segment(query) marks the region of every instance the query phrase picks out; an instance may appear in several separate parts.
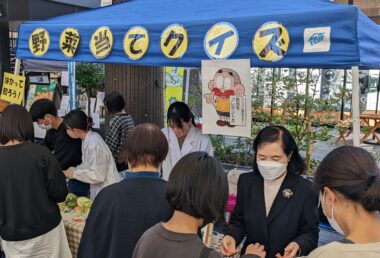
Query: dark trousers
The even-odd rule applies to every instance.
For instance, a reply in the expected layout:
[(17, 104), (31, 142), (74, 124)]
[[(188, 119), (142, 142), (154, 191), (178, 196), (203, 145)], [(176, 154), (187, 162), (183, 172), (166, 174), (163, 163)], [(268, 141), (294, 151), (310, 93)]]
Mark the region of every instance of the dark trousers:
[(87, 183), (82, 182), (78, 180), (72, 179), (70, 179), (68, 184), (69, 192), (74, 194), (78, 196), (89, 196), (90, 185)]

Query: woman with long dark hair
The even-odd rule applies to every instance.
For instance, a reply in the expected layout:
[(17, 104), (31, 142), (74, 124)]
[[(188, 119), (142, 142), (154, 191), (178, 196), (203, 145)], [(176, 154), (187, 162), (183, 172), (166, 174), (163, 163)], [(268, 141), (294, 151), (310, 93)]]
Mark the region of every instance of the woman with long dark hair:
[(114, 159), (110, 150), (100, 135), (91, 130), (92, 124), (92, 119), (86, 115), (82, 110), (73, 110), (66, 115), (64, 119), (64, 123), (67, 129), (67, 133), (71, 138), (78, 139), (78, 138), (82, 140), (82, 163), (75, 167), (71, 167), (64, 171), (66, 177), (84, 182), (90, 184), (90, 193), (91, 199), (95, 199), (95, 197), (101, 189), (109, 185), (120, 181), (120, 177), (118, 173)]
[(162, 179), (168, 180), (171, 171), (180, 158), (191, 152), (200, 151), (204, 151), (213, 157), (213, 150), (211, 141), (208, 135), (204, 135), (201, 130), (195, 127), (194, 117), (188, 105), (182, 102), (174, 102), (169, 107), (167, 114), (167, 121), (168, 127), (162, 129), (169, 143), (169, 151), (167, 156), (162, 165)]
[(301, 176), (305, 168), (304, 161), (300, 155), (294, 139), (286, 128), (279, 126), (269, 126), (261, 130), (254, 141), (254, 147), (255, 155), (253, 168), (254, 172), (242, 174), (238, 181), (237, 204), (231, 215), (231, 220), (226, 235), (223, 240), (222, 249), (223, 254), (229, 256), (236, 252), (236, 246), (246, 237), (245, 243), (243, 247), (243, 254), (247, 244), (258, 243), (264, 247), (268, 258), (281, 257), (290, 258), (300, 254), (304, 256), (318, 246), (318, 211), (317, 207), (318, 197), (312, 189), (311, 182)]

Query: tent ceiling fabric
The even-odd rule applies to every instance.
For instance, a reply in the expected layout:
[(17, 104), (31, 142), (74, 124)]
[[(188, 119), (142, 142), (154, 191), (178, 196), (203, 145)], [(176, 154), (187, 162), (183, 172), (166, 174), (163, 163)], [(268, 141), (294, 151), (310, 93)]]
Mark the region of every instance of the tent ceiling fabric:
[[(239, 45), (229, 59), (251, 59), (251, 67), (285, 67), (348, 68), (354, 66), (358, 66), (362, 68), (380, 68), (380, 28), (370, 20), (355, 6), (337, 4), (327, 0), (237, 0), (233, 1), (225, 0), (160, 0), (131, 0), (124, 3), (54, 18), (43, 21), (32, 21), (24, 23), (20, 26), (18, 45), (16, 55), (20, 59), (31, 59), (112, 63), (154, 66), (174, 66), (199, 67), (202, 60), (209, 58), (204, 49), (204, 39), (207, 32), (215, 23), (226, 22), (233, 24), (239, 35)], [(257, 30), (265, 23), (275, 21), (280, 23), (287, 29), (290, 39), (289, 48), (284, 58), (275, 62), (261, 61), (253, 51), (252, 40)], [(189, 44), (187, 50), (182, 58), (174, 59), (167, 58), (161, 51), (160, 42), (162, 32), (173, 23), (182, 24), (187, 31)], [(146, 28), (149, 34), (150, 42), (147, 52), (140, 60), (130, 60), (125, 53), (123, 43), (125, 34), (132, 26), (142, 26)], [(102, 59), (96, 59), (91, 53), (89, 46), (90, 39), (94, 31), (101, 26), (108, 26), (113, 33), (114, 43), (111, 54)], [(318, 52), (304, 53), (304, 45), (307, 40), (304, 36), (306, 28), (331, 28), (329, 52)], [(59, 39), (62, 31), (68, 27), (73, 27), (80, 33), (81, 41), (77, 52), (72, 59), (65, 57), (59, 47)], [(40, 57), (33, 56), (29, 49), (29, 37), (34, 30), (41, 27), (48, 31), (50, 36), (50, 47), (46, 54)]]

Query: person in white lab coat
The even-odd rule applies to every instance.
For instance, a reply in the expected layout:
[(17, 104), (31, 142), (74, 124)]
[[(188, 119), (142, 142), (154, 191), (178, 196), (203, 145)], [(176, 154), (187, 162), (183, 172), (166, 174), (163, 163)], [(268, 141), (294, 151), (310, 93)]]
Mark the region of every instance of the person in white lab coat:
[(175, 164), (184, 156), (189, 153), (199, 151), (206, 151), (210, 156), (214, 155), (210, 137), (207, 135), (202, 134), (201, 130), (195, 127), (194, 117), (189, 107), (184, 102), (175, 102), (170, 105), (167, 114), (167, 119), (168, 127), (162, 129), (162, 131), (165, 135), (168, 141), (169, 147), (168, 155), (162, 164), (162, 178), (167, 181), (171, 171)]
[(67, 129), (67, 133), (70, 137), (82, 139), (82, 163), (75, 167), (71, 167), (64, 172), (65, 176), (71, 179), (75, 179), (90, 184), (90, 196), (93, 201), (97, 194), (105, 187), (120, 181), (120, 176), (117, 170), (117, 168), (110, 149), (100, 135), (95, 132), (91, 131), (92, 119), (87, 116), (82, 110), (73, 110), (64, 117), (64, 122)]

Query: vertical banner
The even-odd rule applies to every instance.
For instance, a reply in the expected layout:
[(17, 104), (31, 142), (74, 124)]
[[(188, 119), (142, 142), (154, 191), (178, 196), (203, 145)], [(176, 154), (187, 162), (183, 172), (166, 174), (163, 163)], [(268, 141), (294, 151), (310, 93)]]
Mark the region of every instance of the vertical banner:
[(360, 113), (361, 113), (366, 110), (367, 106), (367, 100), (369, 88), (369, 70), (359, 70), (359, 77), (360, 95)]
[(68, 70), (69, 88), (69, 94), (70, 102), (69, 100), (70, 106), (70, 110), (73, 110), (77, 108), (76, 101), (76, 74), (75, 76), (76, 71), (75, 66), (75, 62), (70, 62), (72, 61), (68, 62)]
[(334, 94), (338, 92), (341, 85), (342, 79), (344, 74), (344, 70), (332, 69), (323, 69), (322, 72), (320, 98), (323, 99), (329, 99), (330, 97), (334, 97)]
[(203, 98), (202, 103), (203, 125), (202, 129), (204, 134), (215, 134), (236, 136), (251, 137), (251, 93), (250, 70), (250, 59), (244, 59), (240, 60), (202, 60), (202, 92)]

